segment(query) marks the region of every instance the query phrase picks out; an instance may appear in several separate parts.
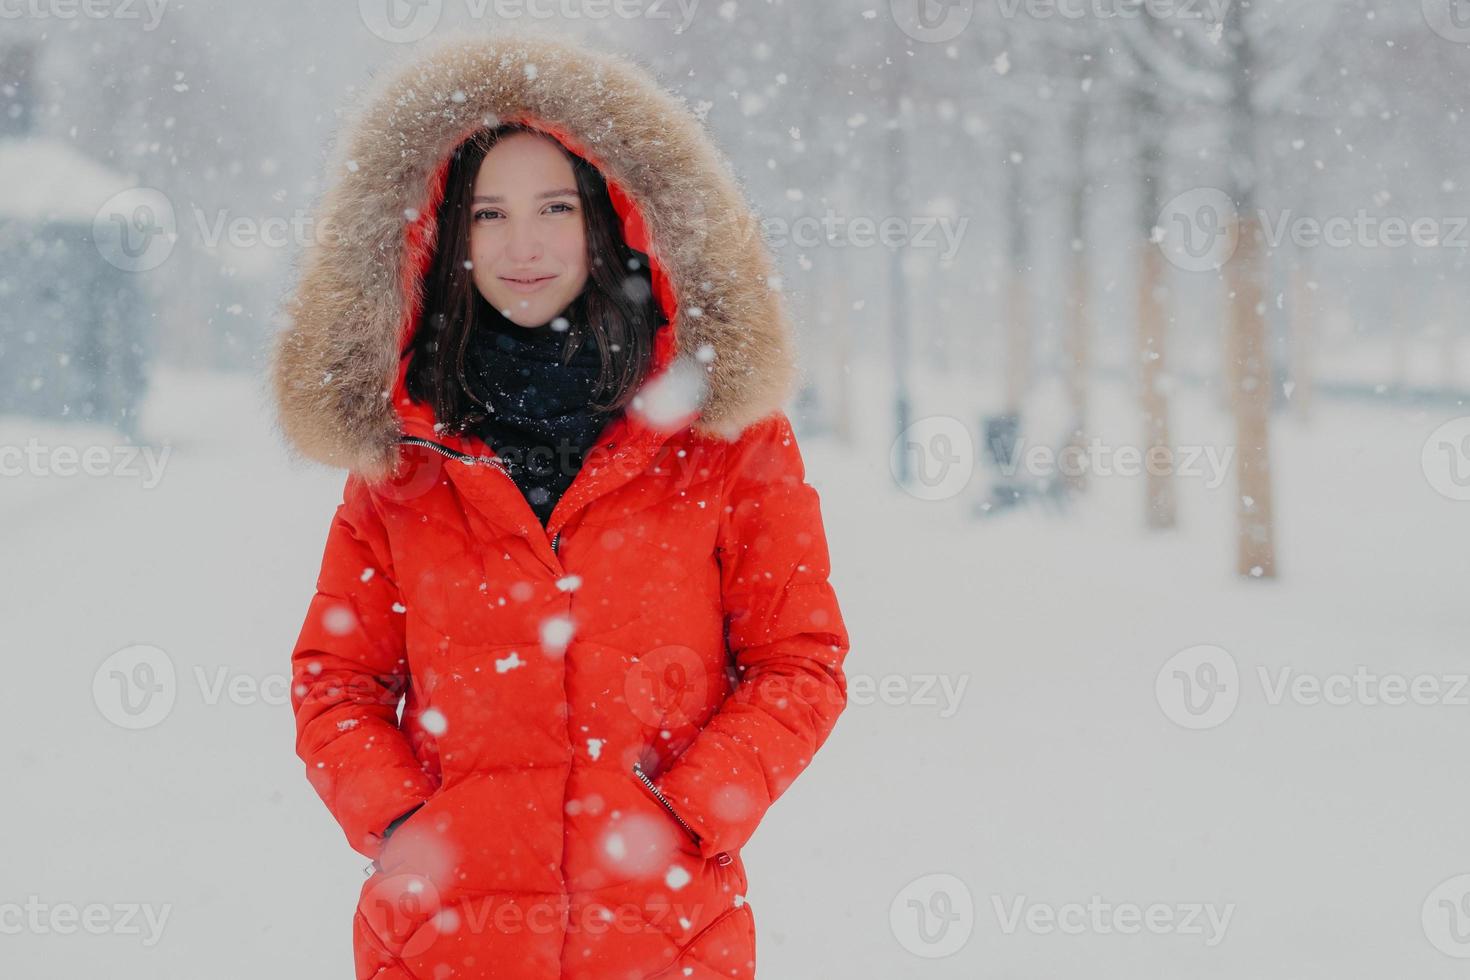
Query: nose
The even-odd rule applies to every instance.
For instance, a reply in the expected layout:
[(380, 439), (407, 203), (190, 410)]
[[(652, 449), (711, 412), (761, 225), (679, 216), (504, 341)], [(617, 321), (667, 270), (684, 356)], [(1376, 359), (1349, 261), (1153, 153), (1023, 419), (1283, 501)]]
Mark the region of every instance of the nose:
[(539, 259), (542, 251), (542, 244), (534, 223), (530, 221), (512, 221), (506, 249), (507, 258), (517, 264), (529, 264)]

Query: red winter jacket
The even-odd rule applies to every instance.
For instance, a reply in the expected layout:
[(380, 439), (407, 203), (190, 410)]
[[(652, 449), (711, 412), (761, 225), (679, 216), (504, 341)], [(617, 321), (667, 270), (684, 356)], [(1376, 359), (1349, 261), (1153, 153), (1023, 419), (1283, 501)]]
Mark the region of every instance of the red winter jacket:
[[(735, 184), (696, 119), (636, 66), (561, 41), (494, 37), (441, 45), (389, 77), (358, 116), (321, 209), (324, 234), (308, 251), (271, 364), (283, 434), (301, 454), (348, 470), (311, 604), (292, 657), (297, 746), (311, 782), (355, 849), (375, 861), (353, 919), (356, 976), (431, 980), (754, 976), (754, 928), (741, 852), (770, 806), (813, 759), (847, 702), (842, 665), (849, 641), (831, 585), (822, 517), (782, 403), (793, 374), (788, 326), (764, 246)], [(415, 326), (449, 151), (474, 128), (497, 119), (530, 121), (597, 165), (607, 179), (630, 245), (651, 255), (654, 287), (666, 317), (644, 395), (604, 432), (544, 528), (483, 441), (438, 433), (431, 408), (405, 397), (403, 349)], [(694, 385), (699, 407), (669, 423), (670, 393)], [(422, 803), (386, 841), (388, 824)]]

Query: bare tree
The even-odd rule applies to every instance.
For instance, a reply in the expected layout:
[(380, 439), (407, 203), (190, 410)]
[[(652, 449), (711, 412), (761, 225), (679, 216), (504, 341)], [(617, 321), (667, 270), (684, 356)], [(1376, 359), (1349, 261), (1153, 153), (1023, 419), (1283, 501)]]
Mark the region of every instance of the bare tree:
[[(1138, 212), (1137, 259), (1137, 367), (1146, 459), (1164, 458), (1172, 464), (1167, 383), (1168, 328), (1170, 319), (1165, 261), (1153, 234), (1163, 203), (1165, 165), (1162, 129), (1164, 122), (1154, 87), (1146, 82), (1135, 85), (1131, 100), (1137, 135)], [(1177, 524), (1177, 506), (1172, 465), (1146, 467), (1145, 524), (1150, 529), (1171, 529)]]
[[(1080, 452), (1086, 443), (1089, 429), (1089, 384), (1091, 360), (1090, 273), (1091, 254), (1087, 224), (1088, 207), (1091, 188), (1089, 179), (1088, 154), (1092, 107), (1079, 100), (1072, 108), (1069, 128), (1076, 161), (1069, 200), (1068, 215), (1071, 234), (1070, 281), (1064, 349), (1068, 396), (1071, 414), (1069, 448)], [(1087, 475), (1085, 468), (1079, 466), (1067, 473), (1068, 484), (1075, 493), (1086, 489)]]
[[(1274, 397), (1264, 298), (1268, 275), (1265, 233), (1259, 219), (1262, 131), (1265, 124), (1318, 69), (1325, 43), (1302, 43), (1303, 37), (1322, 42), (1342, 4), (1332, 0), (1287, 4), (1280, 0), (1237, 0), (1228, 7), (1223, 21), (1192, 30), (1161, 26), (1148, 17), (1127, 21), (1122, 29), (1131, 54), (1174, 95), (1181, 108), (1214, 108), (1223, 116), (1227, 159), (1227, 192), (1234, 205), (1228, 232), (1237, 245), (1224, 270), (1229, 292), (1225, 370), (1230, 405), (1235, 419), (1237, 486), (1237, 572), (1245, 577), (1275, 578), (1277, 571), (1274, 536), (1269, 418)], [(1298, 29), (1287, 32), (1273, 29), (1287, 16)]]
[(1236, 423), (1238, 548), (1237, 573), (1270, 579), (1276, 575), (1270, 452), (1271, 373), (1267, 348), (1264, 298), (1265, 266), (1265, 236), (1258, 217), (1257, 159), (1258, 117), (1253, 97), (1259, 66), (1252, 35), (1245, 20), (1249, 6), (1242, 3), (1227, 14), (1225, 41), (1230, 58), (1232, 90), (1229, 105), (1230, 142), (1240, 156), (1231, 172), (1237, 224), (1237, 251), (1227, 267), (1232, 294), (1227, 369)]

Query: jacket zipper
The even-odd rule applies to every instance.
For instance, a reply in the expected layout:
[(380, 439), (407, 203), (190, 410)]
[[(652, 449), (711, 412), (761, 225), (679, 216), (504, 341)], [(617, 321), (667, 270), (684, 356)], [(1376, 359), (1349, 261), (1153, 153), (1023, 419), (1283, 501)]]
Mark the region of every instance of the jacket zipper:
[[(401, 436), (398, 442), (422, 446), (446, 457), (455, 459), (469, 465), (488, 465), (511, 477), (502, 461), (496, 456), (476, 456), (455, 450), (423, 437)], [(550, 540), (550, 547), (554, 554), (559, 553), (559, 542), (562, 533), (560, 529)], [(520, 493), (518, 484), (516, 488)]]
[(449, 458), (453, 458), (471, 465), (490, 465), (505, 472), (504, 463), (494, 456), (476, 456), (457, 451), (436, 442), (421, 437), (409, 436), (401, 436), (398, 442), (422, 446)]
[[(701, 843), (701, 838), (693, 829), (677, 812), (643, 769), (640, 763), (635, 761), (633, 765), (633, 773), (655, 798), (689, 835), (697, 845)], [(729, 865), (733, 860), (727, 852), (721, 852), (715, 856), (718, 863), (721, 867)]]

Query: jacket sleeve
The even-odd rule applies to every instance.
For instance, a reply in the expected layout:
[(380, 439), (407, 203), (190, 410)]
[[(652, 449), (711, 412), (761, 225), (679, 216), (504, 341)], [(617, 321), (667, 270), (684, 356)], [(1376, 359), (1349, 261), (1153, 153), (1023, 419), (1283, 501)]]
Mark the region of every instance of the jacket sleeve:
[(376, 860), (389, 822), (433, 794), (437, 784), (420, 766), (398, 721), (398, 705), (408, 683), (403, 608), (391, 563), (385, 529), (360, 478), (350, 474), (330, 527), (316, 589), (292, 655), (291, 699), (296, 725), (296, 752), (305, 764), (307, 777), (357, 852)]
[(699, 851), (707, 858), (743, 847), (767, 810), (805, 768), (831, 732), (848, 699), (842, 665), (850, 642), (829, 579), (829, 559), (817, 491), (805, 482), (804, 466), (788, 417), (778, 411), (749, 427), (728, 453), (718, 549), (727, 640), (739, 679), (735, 690), (657, 782), (660, 791), (700, 837)]

